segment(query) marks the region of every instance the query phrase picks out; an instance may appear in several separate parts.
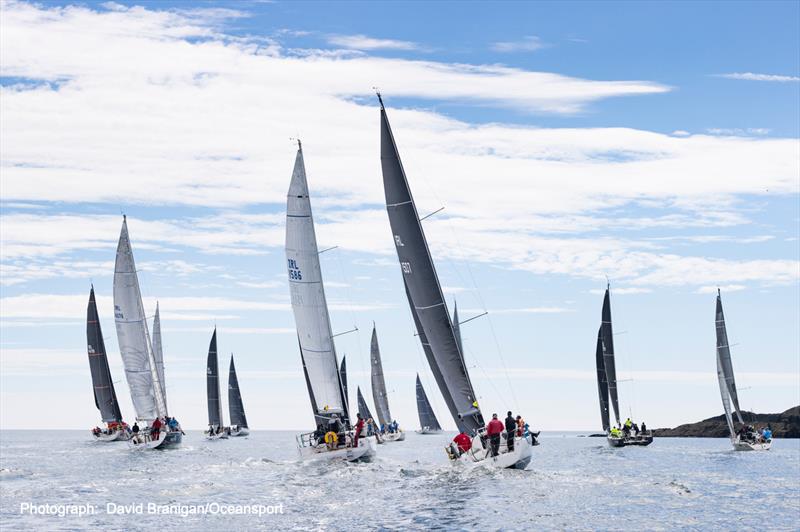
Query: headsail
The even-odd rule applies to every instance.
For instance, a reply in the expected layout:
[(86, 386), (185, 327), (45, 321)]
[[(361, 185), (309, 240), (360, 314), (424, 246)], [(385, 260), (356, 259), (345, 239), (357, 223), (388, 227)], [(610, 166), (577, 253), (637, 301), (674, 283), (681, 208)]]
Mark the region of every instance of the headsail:
[(375, 421), (375, 419), (372, 415), (360, 390), (360, 385), (357, 389), (357, 396), (358, 412), (365, 421), (371, 418)]
[(720, 292), (718, 289), (718, 294), (716, 302), (716, 315), (715, 315), (718, 362), (720, 366), (728, 394), (735, 410), (740, 423), (743, 423), (735, 380), (730, 352), (730, 348), (727, 336), (726, 327)]
[(373, 328), (371, 340), (371, 384), (374, 402), (379, 422), (386, 425), (392, 422), (392, 418), (389, 410), (388, 399), (382, 365), (375, 324)]
[(603, 356), (608, 388), (617, 425), (620, 426), (620, 413), (618, 401), (617, 380), (616, 375), (612, 323), (609, 286), (607, 287), (604, 297), (602, 312), (601, 336), (603, 352)]
[(458, 313), (457, 302), (454, 301), (454, 308), (452, 321), (453, 325), (454, 333), (458, 347), (463, 359), (464, 353), (464, 346), (460, 330), (460, 326)]
[(602, 332), (602, 326), (598, 331), (596, 351), (596, 369), (599, 398), (602, 426), (604, 431), (608, 432), (610, 428), (609, 411), (609, 391), (604, 358)]
[(234, 363), (234, 358), (232, 353), (230, 363), (228, 387), (228, 399), (230, 419), (230, 423), (241, 428), (247, 428), (248, 426), (244, 410), (240, 389)]
[(725, 416), (728, 427), (731, 440), (734, 441), (736, 436), (732, 416), (730, 396), (728, 390), (719, 354), (718, 352), (716, 357), (718, 381), (720, 389), (721, 397), (724, 409)]
[(349, 418), (340, 377), (324, 290), (304, 165), (302, 149), (299, 145), (287, 199), (286, 253), (291, 299), (305, 375), (316, 424), (323, 423), (333, 414), (337, 414), (349, 424)]
[(90, 292), (87, 310), (87, 348), (96, 406), (100, 410), (102, 421), (107, 423), (123, 421), (116, 395), (108, 364), (106, 351), (97, 309), (93, 285)]
[(434, 375), (441, 374), (437, 381), (458, 427), (472, 434), (484, 426), (483, 420), (471, 382), (460, 351), (451, 320), (408, 183), (402, 165), (384, 107), (381, 101), (381, 162), (387, 211), (409, 301), (421, 340), (429, 345), (432, 356), (428, 357)]
[(207, 401), (209, 425), (219, 427), (223, 425), (222, 402), (221, 404), (217, 349), (217, 332), (215, 326), (210, 343), (207, 359)]
[(345, 402), (349, 406), (348, 384), (347, 381), (346, 356), (343, 355), (339, 370)]
[(163, 401), (162, 383), (159, 379), (155, 366), (151, 341), (142, 302), (140, 289), (125, 216), (123, 222), (117, 249), (113, 287), (115, 318), (119, 346), (134, 407), (139, 420), (148, 421), (167, 415), (166, 406)]
[(441, 428), (426, 394), (418, 374), (416, 375), (416, 397), (419, 419), (421, 428), (427, 428), (433, 430), (441, 430)]
[[(159, 303), (157, 302), (155, 314), (153, 322), (153, 332), (152, 336), (153, 350), (153, 355), (158, 376), (160, 382), (165, 384), (164, 371), (164, 365), (161, 333), (160, 320), (160, 314)], [(166, 388), (162, 385), (161, 389), (163, 402), (165, 409), (167, 409)]]

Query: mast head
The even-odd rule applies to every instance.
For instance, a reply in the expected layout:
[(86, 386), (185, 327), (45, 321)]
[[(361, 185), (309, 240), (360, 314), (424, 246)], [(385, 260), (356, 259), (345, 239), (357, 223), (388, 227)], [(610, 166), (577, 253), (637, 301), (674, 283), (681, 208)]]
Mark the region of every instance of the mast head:
[(377, 98), (378, 98), (381, 109), (381, 110), (385, 110), (384, 104), (382, 100), (382, 97), (380, 91), (378, 87), (372, 87), (374, 91), (375, 90)]

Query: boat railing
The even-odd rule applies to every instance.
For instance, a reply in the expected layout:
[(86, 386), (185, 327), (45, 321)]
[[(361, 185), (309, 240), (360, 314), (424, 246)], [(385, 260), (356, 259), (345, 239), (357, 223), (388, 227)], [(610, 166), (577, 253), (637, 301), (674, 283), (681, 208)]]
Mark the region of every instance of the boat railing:
[[(317, 443), (317, 437), (314, 432), (300, 433), (296, 437), (297, 446), (301, 448), (306, 447), (321, 448), (323, 447), (327, 448), (327, 443)], [(344, 431), (343, 445), (341, 437), (337, 442), (337, 446), (333, 449), (351, 448), (354, 436), (353, 431)], [(366, 435), (359, 437), (362, 438), (368, 437)]]

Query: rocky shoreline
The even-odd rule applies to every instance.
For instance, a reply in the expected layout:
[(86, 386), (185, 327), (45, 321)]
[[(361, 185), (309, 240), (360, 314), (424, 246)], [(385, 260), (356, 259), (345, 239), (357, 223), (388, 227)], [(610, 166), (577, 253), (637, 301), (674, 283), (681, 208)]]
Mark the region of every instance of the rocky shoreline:
[[(796, 406), (781, 413), (773, 414), (759, 414), (742, 411), (745, 422), (760, 428), (769, 424), (772, 429), (774, 438), (800, 438), (800, 406)], [(716, 417), (709, 418), (699, 422), (681, 425), (674, 428), (660, 428), (653, 431), (655, 437), (708, 437), (713, 438), (718, 437), (723, 438), (729, 436), (724, 414)]]

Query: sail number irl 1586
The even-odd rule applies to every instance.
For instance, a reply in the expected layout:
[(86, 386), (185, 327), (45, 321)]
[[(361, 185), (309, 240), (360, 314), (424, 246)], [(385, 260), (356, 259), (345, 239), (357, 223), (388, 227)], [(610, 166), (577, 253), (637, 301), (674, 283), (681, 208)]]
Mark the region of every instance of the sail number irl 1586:
[(288, 272), (290, 280), (302, 280), (302, 275), (298, 265), (294, 259), (287, 259), (288, 265)]

